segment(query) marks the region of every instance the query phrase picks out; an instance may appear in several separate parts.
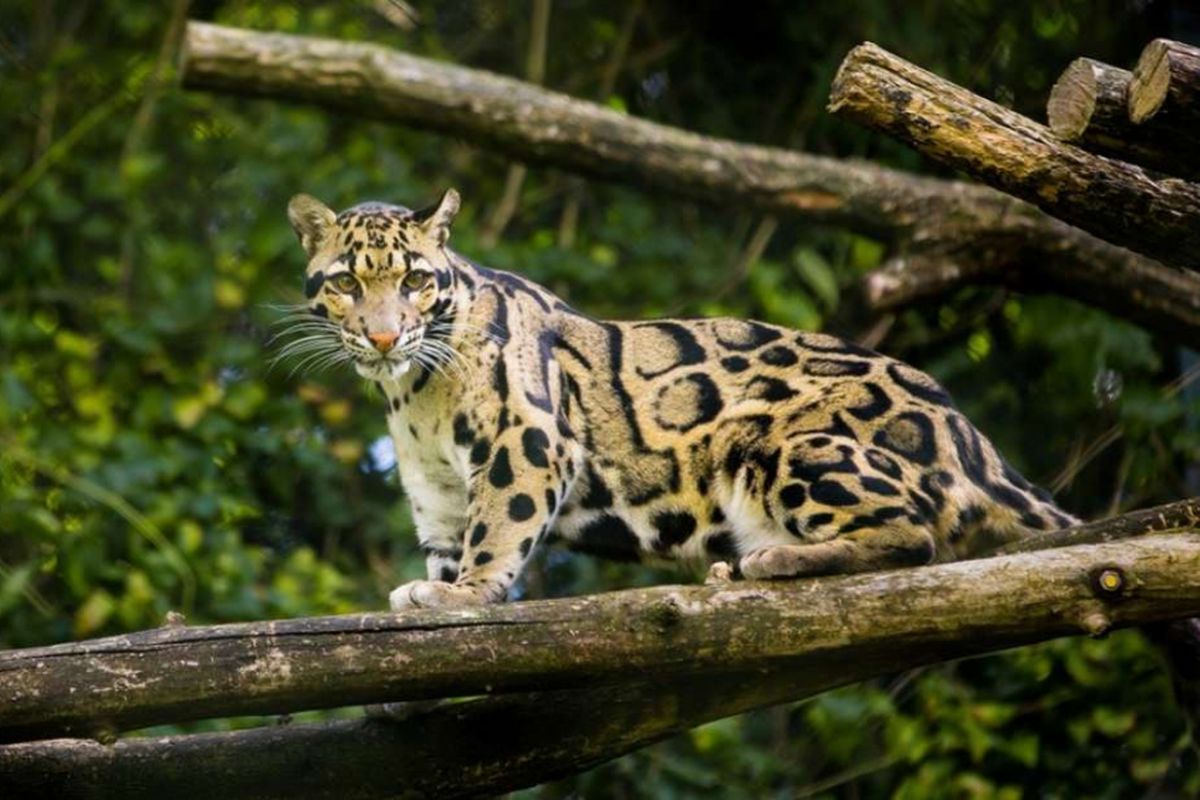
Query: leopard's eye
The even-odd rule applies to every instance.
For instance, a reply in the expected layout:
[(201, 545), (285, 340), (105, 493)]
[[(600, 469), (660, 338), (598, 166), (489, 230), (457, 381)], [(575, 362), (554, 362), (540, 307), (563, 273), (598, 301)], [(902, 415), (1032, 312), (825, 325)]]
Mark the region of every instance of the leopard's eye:
[(406, 290), (415, 291), (425, 288), (429, 284), (431, 277), (431, 273), (424, 271), (410, 271), (402, 279), (402, 285)]
[(329, 278), (329, 281), (333, 288), (341, 293), (350, 294), (356, 291), (359, 286), (357, 279), (348, 272), (343, 272)]

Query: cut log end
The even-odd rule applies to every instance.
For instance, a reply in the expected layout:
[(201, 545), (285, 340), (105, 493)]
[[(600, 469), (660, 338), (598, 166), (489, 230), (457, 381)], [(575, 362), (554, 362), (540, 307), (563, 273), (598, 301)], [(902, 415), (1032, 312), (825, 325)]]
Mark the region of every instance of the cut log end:
[(1058, 137), (1066, 141), (1075, 141), (1080, 139), (1089, 126), (1096, 109), (1097, 97), (1103, 71), (1112, 68), (1091, 59), (1079, 58), (1071, 63), (1052, 87), (1047, 106), (1048, 125)]
[(1133, 72), (1128, 98), (1128, 110), (1131, 121), (1136, 124), (1142, 124), (1158, 113), (1167, 98), (1171, 79), (1170, 40), (1158, 39), (1153, 41), (1145, 47)]

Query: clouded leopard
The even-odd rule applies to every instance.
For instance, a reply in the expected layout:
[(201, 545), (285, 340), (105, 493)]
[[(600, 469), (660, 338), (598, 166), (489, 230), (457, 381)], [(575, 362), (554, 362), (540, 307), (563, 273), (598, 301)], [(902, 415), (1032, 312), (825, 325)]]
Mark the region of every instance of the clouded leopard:
[(746, 578), (759, 579), (855, 572), (950, 560), (1026, 532), (1061, 527), (1073, 521), (1020, 476), (956, 408), (936, 381), (912, 367), (834, 337), (735, 319), (596, 320), (574, 309), (546, 289), (519, 276), (477, 265), (446, 247), (460, 197), (451, 189), (434, 205), (421, 211), (369, 202), (337, 214), (307, 194), (293, 198), (287, 213), (309, 258), (305, 291), (319, 331), (351, 358), (359, 375), (378, 384), (388, 401), (387, 421), (428, 569), (428, 579), (403, 584), (389, 595), (392, 609), (502, 602), (536, 548), (552, 540), (599, 556), (731, 564)]

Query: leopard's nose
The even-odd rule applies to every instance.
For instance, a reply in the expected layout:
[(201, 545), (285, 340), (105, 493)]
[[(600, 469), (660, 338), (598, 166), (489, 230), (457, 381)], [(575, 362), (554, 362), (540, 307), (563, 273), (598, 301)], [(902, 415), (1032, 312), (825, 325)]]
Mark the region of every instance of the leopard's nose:
[(394, 332), (377, 332), (368, 334), (368, 338), (376, 349), (381, 353), (388, 353), (394, 346), (399, 338), (399, 334)]

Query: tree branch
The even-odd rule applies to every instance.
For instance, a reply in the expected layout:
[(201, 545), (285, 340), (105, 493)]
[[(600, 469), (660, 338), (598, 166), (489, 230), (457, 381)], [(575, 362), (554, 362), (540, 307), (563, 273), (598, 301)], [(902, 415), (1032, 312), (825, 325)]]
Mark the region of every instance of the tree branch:
[[(1008, 255), (993, 260), (1007, 270), (1049, 275), (1070, 263), (1073, 275), (1095, 270), (1093, 284), (1109, 286), (1091, 302), (1118, 316), (1131, 318), (1168, 335), (1200, 340), (1200, 275), (1177, 279), (1177, 271), (1109, 244), (1047, 216), (1025, 203), (982, 186), (916, 176), (867, 164), (718, 140), (643, 120), (504, 77), (411, 56), (374, 45), (256, 32), (196, 22), (189, 25), (181, 70), (186, 87), (305, 102), (448, 133), (523, 160), (729, 206), (734, 204), (780, 215), (832, 224), (907, 245), (911, 249), (963, 244), (963, 259), (972, 258), (972, 246)], [(1128, 291), (1129, 280), (1106, 284), (1106, 276), (1126, 274), (1134, 264), (1140, 291)], [(1073, 289), (1072, 276), (1064, 276), (1056, 285)]]
[(995, 552), (1006, 554), (1032, 552), (1069, 546), (1117, 542), (1127, 538), (1155, 533), (1181, 532), (1200, 527), (1200, 498), (1192, 498), (1151, 508), (1136, 510), (1113, 518), (1085, 523), (1077, 526), (1023, 538), (1006, 545)]
[[(789, 664), (815, 669), (830, 652), (838, 654), (838, 675), (848, 662), (904, 659), (895, 642), (921, 643), (920, 650), (976, 652), (982, 641), (994, 646), (996, 630), (1015, 630), (1027, 641), (1094, 627), (1086, 618), (1112, 612), (1119, 624), (1200, 614), (1200, 570), (1179, 572), (1183, 565), (1200, 568), (1200, 537), (1175, 537), (1142, 554), (1140, 567), (1162, 587), (1109, 610), (1081, 594), (1072, 579), (1101, 561), (1126, 559), (1118, 548), (1025, 554), (905, 571), (807, 581), (706, 587), (662, 587), (566, 600), (529, 602), (466, 610), (359, 615), (204, 627), (171, 627), (86, 642), (0, 653), (0, 742), (67, 734), (81, 735), (205, 717), (271, 713), (395, 700), (590, 687), (649, 669), (664, 680), (685, 675), (759, 669)], [(1098, 530), (1127, 530), (1131, 524), (1120, 518), (1097, 524)]]
[(1105, 239), (1181, 267), (1200, 268), (1200, 186), (1176, 179), (1155, 180), (1139, 167), (1100, 157), (1059, 141), (1047, 128), (995, 103), (975, 95), (868, 42), (853, 49), (842, 63), (832, 88), (829, 109), (901, 139), (935, 160), (969, 173), (1064, 220)]
[(14, 796), (119, 800), (131, 796), (209, 799), (218, 784), (222, 800), (325, 798), (335, 800), (419, 797), (488, 796), (570, 775), (712, 720), (821, 691), (829, 685), (830, 668), (816, 680), (802, 672), (773, 670), (729, 673), (657, 683), (640, 683), (497, 697), (445, 705), (401, 722), (378, 719), (267, 727), (227, 733), (124, 739), (109, 747), (90, 740), (64, 739), (0, 746), (0, 781)]
[(1023, 246), (1015, 246), (1005, 238), (995, 242), (985, 237), (953, 244), (913, 249), (894, 256), (863, 278), (864, 294), (868, 305), (877, 310), (890, 310), (921, 300), (937, 297), (968, 284), (998, 285), (1026, 293), (1053, 293), (1079, 300), (1186, 343), (1200, 341), (1200, 272), (1168, 269), (1128, 251), (1112, 247), (1091, 237), (1070, 241), (1058, 239), (1053, 232), (1031, 229)]
[(540, 693), (449, 704), (401, 722), (374, 720), (276, 727), (229, 733), (125, 740), (109, 748), (72, 739), (0, 746), (0, 783), (36, 797), (210, 796), (216, 780), (225, 800), (247, 797), (361, 797), (449, 795), (501, 792), (577, 771), (709, 720), (904, 669), (1070, 635), (1200, 614), (1200, 531), (1187, 532), (874, 574), (789, 582), (647, 589), (585, 598), (523, 603), (467, 611), (364, 615), (201, 628), (171, 628), (87, 642), (0, 654), (0, 729), (6, 739), (230, 713), (253, 713), (432, 695), (533, 690)]

